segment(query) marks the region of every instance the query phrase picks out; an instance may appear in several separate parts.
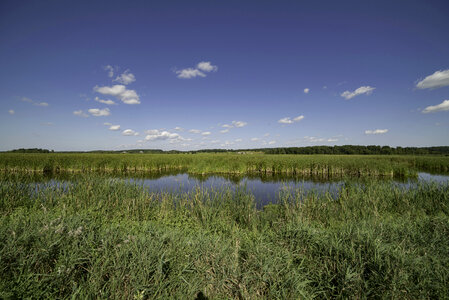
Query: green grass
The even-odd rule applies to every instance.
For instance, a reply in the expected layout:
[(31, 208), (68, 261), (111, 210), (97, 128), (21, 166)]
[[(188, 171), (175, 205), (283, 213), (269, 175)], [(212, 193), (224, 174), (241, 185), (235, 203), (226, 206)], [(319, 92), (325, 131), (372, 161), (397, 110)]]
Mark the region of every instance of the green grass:
[(441, 156), (420, 156), (342, 155), (267, 155), (261, 154), (241, 155), (232, 153), (220, 154), (85, 154), (66, 154), (62, 153), (50, 154), (32, 154), (0, 153), (0, 170), (6, 171), (51, 172), (65, 171), (76, 172), (140, 172), (155, 172), (175, 170), (183, 170), (192, 174), (224, 173), (231, 174), (281, 174), (332, 176), (337, 175), (364, 176), (416, 176), (418, 170), (426, 171), (445, 172), (449, 171), (449, 157)]
[(50, 183), (34, 184), (32, 175), (11, 173), (1, 176), (0, 188), (0, 298), (92, 298), (141, 299), (194, 298), (200, 292), (209, 299), (253, 298), (381, 298), (412, 299), (449, 298), (449, 184), (419, 183), (408, 190), (390, 182), (372, 181), (362, 185), (347, 182), (338, 195), (288, 192), (281, 195), (280, 203), (257, 210), (253, 196), (243, 189), (231, 190), (198, 189), (185, 194), (155, 193), (139, 185), (94, 174), (74, 175), (58, 185)]

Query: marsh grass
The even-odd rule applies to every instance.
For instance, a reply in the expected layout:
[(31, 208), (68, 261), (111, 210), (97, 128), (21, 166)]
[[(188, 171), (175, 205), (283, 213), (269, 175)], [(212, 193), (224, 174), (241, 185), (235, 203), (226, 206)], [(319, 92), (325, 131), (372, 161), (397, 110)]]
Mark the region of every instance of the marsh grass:
[(68, 153), (31, 154), (1, 153), (0, 158), (0, 169), (9, 172), (39, 172), (56, 173), (61, 171), (78, 172), (102, 172), (106, 173), (131, 172), (146, 172), (181, 171), (196, 174), (220, 173), (227, 174), (273, 174), (316, 175), (328, 177), (337, 175), (366, 176), (392, 176), (401, 177), (416, 176), (418, 170), (426, 171), (445, 172), (449, 171), (449, 157), (440, 156), (358, 155), (267, 155), (261, 154), (241, 155), (233, 153), (219, 154), (94, 154), (84, 153), (80, 154)]
[(387, 182), (377, 181), (355, 184), (348, 182), (335, 194), (304, 193), (301, 189), (281, 192), (279, 202), (257, 210), (253, 196), (243, 187), (236, 189), (196, 189), (188, 193), (156, 193), (138, 184), (94, 174), (74, 176), (56, 186), (52, 181), (37, 185), (30, 174), (5, 174), (0, 182), (0, 269), (0, 298), (94, 298), (139, 299), (194, 298), (199, 293), (211, 299), (248, 298), (445, 298), (449, 295), (449, 184), (419, 183), (408, 189)]

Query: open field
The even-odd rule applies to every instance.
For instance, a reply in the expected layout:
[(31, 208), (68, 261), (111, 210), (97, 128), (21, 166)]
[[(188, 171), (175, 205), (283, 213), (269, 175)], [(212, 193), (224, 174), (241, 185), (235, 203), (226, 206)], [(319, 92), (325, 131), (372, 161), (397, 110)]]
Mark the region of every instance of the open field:
[(394, 298), (399, 299), (448, 298), (449, 292), (449, 184), (420, 183), (407, 190), (391, 183), (372, 180), (364, 185), (348, 183), (341, 189), (338, 196), (303, 194), (300, 190), (283, 194), (279, 204), (266, 206), (261, 210), (256, 209), (253, 196), (243, 189), (235, 191), (198, 189), (186, 194), (154, 193), (144, 187), (93, 173), (73, 176), (68, 182), (36, 184), (30, 174), (7, 173), (2, 175), (0, 182), (0, 298), (89, 298), (140, 299), (195, 298), (200, 292), (209, 299), (250, 298)]
[(268, 173), (277, 173), (319, 175), (394, 176), (415, 176), (418, 170), (433, 172), (449, 172), (449, 156), (373, 155), (277, 155), (251, 154), (236, 154), (232, 153), (220, 154), (85, 154), (66, 154), (62, 153), (50, 154), (27, 154), (1, 153), (0, 158), (0, 169), (4, 171), (26, 171), (49, 172), (65, 171), (84, 172), (98, 171), (105, 172), (120, 172), (182, 170), (194, 174), (223, 173), (235, 174)]

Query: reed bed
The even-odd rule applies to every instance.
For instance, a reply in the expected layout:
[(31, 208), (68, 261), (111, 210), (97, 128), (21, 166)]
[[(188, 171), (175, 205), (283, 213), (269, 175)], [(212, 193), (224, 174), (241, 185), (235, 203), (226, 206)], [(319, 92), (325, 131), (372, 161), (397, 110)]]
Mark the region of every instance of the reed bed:
[(59, 182), (36, 183), (31, 174), (7, 173), (0, 177), (0, 298), (97, 298), (130, 299), (204, 298), (212, 299), (297, 298), (349, 298), (443, 299), (449, 296), (449, 184), (419, 183), (407, 189), (388, 182), (370, 181), (363, 184), (347, 182), (336, 195), (304, 193), (301, 189), (281, 192), (279, 203), (257, 209), (252, 195), (244, 189), (197, 189), (189, 193), (155, 193), (140, 185), (95, 174), (77, 175)]
[(329, 176), (337, 175), (362, 176), (390, 176), (403, 177), (416, 176), (418, 170), (427, 171), (444, 172), (449, 171), (449, 157), (441, 156), (423, 156), (341, 155), (272, 155), (258, 154), (242, 155), (233, 153), (217, 154), (71, 154), (60, 153), (35, 154), (1, 153), (0, 158), (0, 170), (14, 172), (58, 172), (62, 171), (75, 172), (156, 172), (181, 170), (193, 174), (208, 174), (212, 173), (235, 174), (283, 174)]

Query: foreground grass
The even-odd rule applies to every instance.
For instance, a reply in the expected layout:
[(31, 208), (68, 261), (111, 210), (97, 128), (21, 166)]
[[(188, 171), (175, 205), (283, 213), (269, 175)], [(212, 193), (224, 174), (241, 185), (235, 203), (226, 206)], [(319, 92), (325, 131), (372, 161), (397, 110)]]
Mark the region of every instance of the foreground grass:
[(424, 183), (407, 190), (390, 183), (375, 182), (364, 185), (348, 184), (340, 191), (339, 196), (304, 194), (299, 191), (282, 195), (280, 203), (257, 210), (252, 195), (243, 190), (199, 190), (186, 194), (156, 194), (140, 186), (99, 176), (78, 176), (56, 186), (51, 184), (37, 185), (29, 181), (27, 175), (8, 175), (0, 181), (0, 298), (93, 298), (138, 299), (194, 298), (200, 293), (211, 299), (244, 298), (407, 298), (448, 298), (449, 291), (449, 186)]
[(32, 154), (0, 153), (0, 170), (7, 171), (21, 171), (54, 172), (63, 171), (86, 172), (94, 171), (111, 172), (118, 172), (183, 170), (192, 174), (224, 173), (233, 174), (275, 174), (279, 173), (328, 176), (337, 175), (374, 176), (416, 176), (418, 170), (441, 172), (449, 171), (449, 157), (444, 156), (376, 155), (268, 155), (260, 154), (242, 155), (233, 153), (219, 154), (90, 154), (68, 154), (64, 153), (48, 154)]

